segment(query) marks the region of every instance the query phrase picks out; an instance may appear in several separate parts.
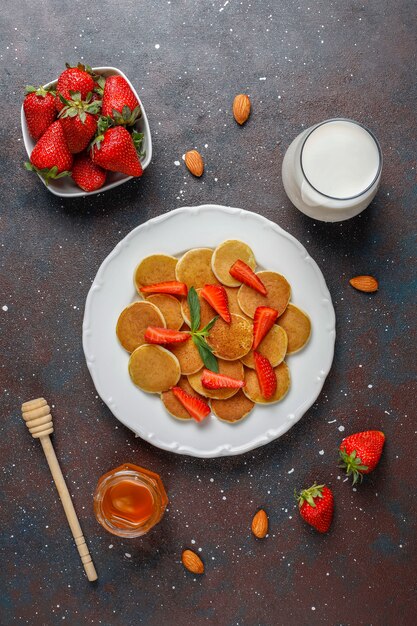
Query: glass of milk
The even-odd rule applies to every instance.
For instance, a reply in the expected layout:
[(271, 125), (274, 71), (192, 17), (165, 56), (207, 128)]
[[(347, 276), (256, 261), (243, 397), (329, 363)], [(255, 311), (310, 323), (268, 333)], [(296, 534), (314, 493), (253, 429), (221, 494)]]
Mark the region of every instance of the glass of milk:
[(286, 151), (282, 167), (282, 176), (284, 188), (291, 201), (300, 211), (314, 219), (331, 222), (343, 221), (357, 215), (367, 207), (375, 196), (380, 182), (382, 167), (382, 153), (378, 142), (373, 134), (360, 123), (348, 119), (337, 118), (324, 121), (307, 129), (297, 136)]

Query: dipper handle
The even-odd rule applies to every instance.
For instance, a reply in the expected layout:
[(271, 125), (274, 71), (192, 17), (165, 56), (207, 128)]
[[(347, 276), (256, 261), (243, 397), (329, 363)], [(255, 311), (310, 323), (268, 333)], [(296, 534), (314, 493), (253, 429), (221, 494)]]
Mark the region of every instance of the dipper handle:
[(39, 398), (22, 404), (22, 416), (26, 423), (26, 425), (34, 438), (39, 438), (41, 443), (54, 481), (57, 489), (85, 571), (89, 581), (95, 581), (98, 577), (90, 554), (66, 484), (51, 441), (49, 436), (53, 431), (53, 424), (49, 406), (44, 398)]

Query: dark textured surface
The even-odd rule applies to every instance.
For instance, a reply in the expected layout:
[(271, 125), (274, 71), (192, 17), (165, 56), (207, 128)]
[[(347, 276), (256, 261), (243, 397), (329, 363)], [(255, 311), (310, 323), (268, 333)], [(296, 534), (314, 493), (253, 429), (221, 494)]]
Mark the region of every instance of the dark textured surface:
[[(415, 398), (414, 239), (416, 198), (416, 6), (414, 0), (326, 1), (177, 1), (27, 2), (6, 0), (2, 6), (0, 39), (2, 109), (1, 324), (2, 361), (1, 624), (145, 624), (298, 625), (414, 624), (416, 615)], [(101, 261), (133, 227), (174, 207), (213, 202), (254, 210), (272, 219), (299, 239), (322, 268), (334, 301), (338, 333), (334, 366), (317, 403), (289, 433), (270, 445), (238, 458), (205, 461), (175, 456), (141, 442), (115, 420), (95, 394), (82, 354), (81, 328), (85, 296)], [(55, 79), (66, 60), (121, 67), (137, 87), (147, 110), (154, 141), (154, 159), (144, 177), (101, 196), (71, 202), (56, 198), (20, 166), (25, 155), (20, 133), (19, 110), (23, 85)], [(360, 217), (339, 225), (316, 224), (295, 210), (285, 196), (279, 176), (285, 148), (303, 127), (332, 116), (353, 117), (372, 128), (380, 140), (385, 158), (382, 186), (372, 206)], [(160, 526), (143, 539), (123, 542), (102, 531), (92, 514), (92, 493), (99, 475), (125, 461), (142, 464), (162, 474), (170, 499), (169, 511)], [(39, 445), (27, 433), (19, 415), (21, 401), (43, 394), (53, 403), (56, 426), (54, 442), (99, 573), (99, 582), (91, 586), (85, 579)], [(342, 434), (371, 427), (384, 429), (388, 440), (380, 466), (356, 491), (342, 481), (334, 453)], [(317, 479), (327, 482), (335, 491), (337, 513), (329, 536), (319, 536), (299, 521), (292, 491)], [(232, 98), (239, 92), (250, 93), (254, 113), (243, 129), (234, 124), (230, 111)], [(201, 548), (207, 573), (196, 581), (179, 563), (182, 548)], [(206, 159), (206, 172), (200, 181), (188, 176), (180, 156), (191, 147), (199, 148)], [(380, 279), (380, 292), (370, 297), (351, 290), (346, 281), (358, 273), (372, 273)], [(249, 532), (251, 516), (262, 505), (270, 515), (270, 537), (256, 542)]]

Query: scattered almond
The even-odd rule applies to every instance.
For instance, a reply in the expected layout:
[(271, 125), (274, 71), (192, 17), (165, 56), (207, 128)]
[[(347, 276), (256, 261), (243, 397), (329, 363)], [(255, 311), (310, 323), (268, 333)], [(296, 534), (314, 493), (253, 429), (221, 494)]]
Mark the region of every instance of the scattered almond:
[(234, 98), (233, 107), (233, 114), (235, 119), (238, 124), (242, 125), (246, 122), (249, 117), (251, 109), (251, 104), (250, 100), (248, 96), (244, 94), (239, 94)]
[(374, 292), (378, 290), (378, 281), (374, 277), (367, 275), (361, 275), (350, 279), (349, 283), (356, 289), (360, 291), (369, 293)]
[(261, 539), (265, 537), (268, 531), (268, 518), (266, 512), (262, 509), (260, 509), (253, 518), (251, 528), (253, 533), (256, 537)]
[(200, 153), (196, 150), (192, 150), (185, 153), (185, 164), (188, 169), (194, 176), (199, 177), (203, 174), (204, 168), (204, 162), (202, 157)]
[(182, 562), (185, 568), (189, 571), (195, 574), (204, 574), (204, 565), (201, 559), (196, 553), (188, 549), (183, 551), (182, 556)]

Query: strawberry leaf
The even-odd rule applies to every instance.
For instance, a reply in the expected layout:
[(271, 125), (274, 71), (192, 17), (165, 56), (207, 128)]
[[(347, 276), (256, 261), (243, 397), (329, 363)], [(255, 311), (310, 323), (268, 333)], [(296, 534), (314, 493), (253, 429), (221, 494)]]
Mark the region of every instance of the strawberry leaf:
[(81, 92), (79, 91), (69, 90), (69, 94), (70, 94), (73, 101), (76, 102), (81, 102)]

